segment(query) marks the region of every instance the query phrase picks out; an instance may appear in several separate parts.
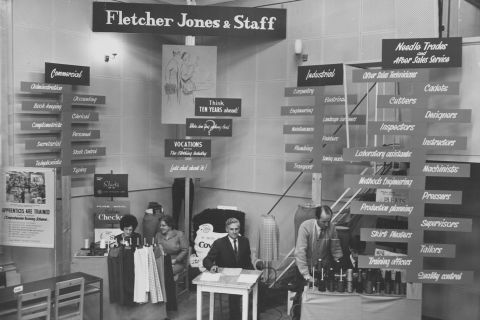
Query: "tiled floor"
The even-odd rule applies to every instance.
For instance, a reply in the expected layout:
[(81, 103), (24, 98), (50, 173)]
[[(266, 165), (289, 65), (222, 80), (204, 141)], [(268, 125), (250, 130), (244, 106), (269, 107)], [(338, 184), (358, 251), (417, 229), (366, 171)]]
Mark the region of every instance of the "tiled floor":
[[(179, 302), (178, 311), (168, 313), (169, 319), (174, 320), (196, 320), (196, 292), (191, 292), (184, 295)], [(286, 320), (291, 318), (287, 314), (287, 309), (286, 304), (276, 307), (271, 307), (260, 313), (258, 320)], [(226, 295), (222, 295), (222, 298), (216, 295), (214, 319), (217, 320), (229, 320), (228, 311), (228, 300)], [(208, 304), (209, 298), (208, 294), (204, 293), (202, 311), (203, 319), (208, 319)]]

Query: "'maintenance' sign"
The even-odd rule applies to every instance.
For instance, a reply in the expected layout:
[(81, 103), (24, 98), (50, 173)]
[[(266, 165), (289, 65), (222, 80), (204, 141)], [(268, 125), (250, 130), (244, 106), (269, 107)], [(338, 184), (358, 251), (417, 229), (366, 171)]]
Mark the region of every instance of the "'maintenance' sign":
[(286, 39), (286, 9), (229, 7), (209, 6), (166, 5), (158, 4), (99, 2), (93, 2), (93, 20), (92, 31), (97, 32), (151, 33), (158, 33), (192, 35), (231, 36), (250, 36), (277, 39)]

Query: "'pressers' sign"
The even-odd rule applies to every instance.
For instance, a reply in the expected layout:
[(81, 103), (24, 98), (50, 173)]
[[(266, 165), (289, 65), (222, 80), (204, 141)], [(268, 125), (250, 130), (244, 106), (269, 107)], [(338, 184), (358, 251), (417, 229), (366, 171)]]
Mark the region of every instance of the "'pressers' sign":
[(86, 66), (79, 66), (75, 65), (61, 64), (45, 62), (45, 82), (48, 83), (66, 84), (77, 85), (90, 85), (90, 68)]
[(458, 37), (453, 37), (449, 38), (432, 38), (402, 39), (382, 39), (382, 68), (402, 69), (407, 68), (433, 68), (462, 67), (462, 38)]
[(189, 139), (191, 140), (183, 139), (165, 139), (165, 157), (192, 157), (207, 158), (211, 157), (211, 140), (203, 139)]
[(343, 64), (331, 64), (329, 65), (320, 65), (302, 66), (298, 67), (297, 80), (297, 85), (300, 87), (316, 86), (339, 85), (343, 85)]
[(244, 36), (282, 39), (286, 38), (286, 9), (207, 6), (168, 5), (156, 4), (101, 2), (93, 2), (93, 18), (92, 31), (97, 32), (151, 33), (194, 35), (227, 36)]

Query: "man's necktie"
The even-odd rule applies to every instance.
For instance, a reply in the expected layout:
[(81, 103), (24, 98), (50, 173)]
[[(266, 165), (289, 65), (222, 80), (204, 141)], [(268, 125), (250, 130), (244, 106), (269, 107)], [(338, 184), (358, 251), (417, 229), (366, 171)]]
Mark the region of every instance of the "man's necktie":
[(232, 240), (234, 241), (234, 249), (235, 259), (238, 260), (238, 252), (237, 243), (237, 239)]

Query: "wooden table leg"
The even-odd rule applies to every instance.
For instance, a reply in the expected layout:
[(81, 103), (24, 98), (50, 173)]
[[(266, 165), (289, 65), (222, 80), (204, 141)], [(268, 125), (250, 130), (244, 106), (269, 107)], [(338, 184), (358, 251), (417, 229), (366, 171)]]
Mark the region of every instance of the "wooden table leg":
[(197, 314), (196, 318), (197, 320), (201, 320), (202, 318), (202, 293), (201, 289), (197, 287), (197, 309), (196, 307)]
[(252, 318), (253, 320), (257, 320), (257, 316), (258, 298), (258, 282), (254, 284), (253, 288), (252, 311)]
[(248, 320), (248, 313), (249, 295), (248, 290), (242, 294), (242, 320)]
[(210, 292), (209, 310), (209, 320), (213, 320), (214, 318), (214, 292)]

